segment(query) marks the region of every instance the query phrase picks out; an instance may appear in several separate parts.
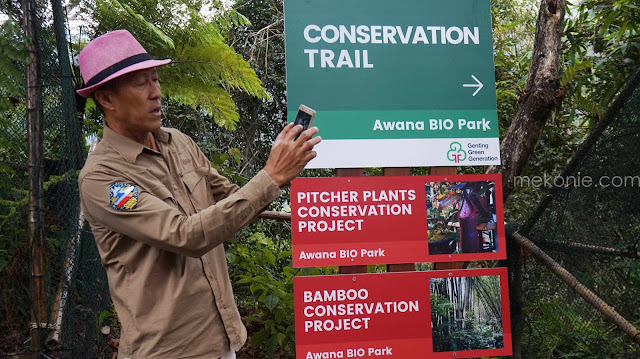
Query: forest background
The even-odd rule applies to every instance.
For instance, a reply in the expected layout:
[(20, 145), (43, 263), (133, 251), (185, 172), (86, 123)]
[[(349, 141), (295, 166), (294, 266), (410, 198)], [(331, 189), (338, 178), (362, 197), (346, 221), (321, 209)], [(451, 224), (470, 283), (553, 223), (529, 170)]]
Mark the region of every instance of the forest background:
[[(196, 141), (219, 172), (241, 185), (263, 166), (276, 133), (286, 123), (286, 96), (282, 0), (241, 0), (231, 3), (208, 0), (71, 0), (56, 14), (58, 1), (34, 1), (43, 79), (44, 149), (45, 243), (47, 250), (48, 310), (55, 311), (58, 283), (63, 281), (73, 224), (78, 219), (76, 177), (92, 141), (101, 135), (102, 120), (92, 101), (65, 96), (50, 89), (68, 82), (77, 89), (82, 86), (76, 55), (88, 40), (113, 29), (125, 28), (131, 31), (155, 58), (172, 58), (174, 63), (159, 70), (164, 98), (163, 125), (180, 129)], [(571, 3), (553, 0), (492, 0), (494, 56), (501, 139), (518, 132), (512, 128), (530, 102), (530, 84), (537, 60), (537, 28), (548, 14), (563, 13), (558, 46), (543, 55), (557, 59), (557, 71), (551, 73), (553, 94), (536, 112), (540, 121), (516, 141), (530, 146), (509, 148), (503, 141), (502, 153), (508, 167), (505, 215), (507, 222), (525, 223), (547, 188), (515, 187), (514, 176), (552, 176), (561, 172), (577, 148), (591, 132), (640, 65), (640, 4), (634, 0), (588, 0)], [(31, 308), (30, 273), (30, 249), (28, 245), (28, 204), (25, 77), (28, 61), (24, 27), (25, 2), (8, 0), (0, 3), (0, 125), (0, 283), (4, 290), (0, 298), (0, 357), (29, 351), (34, 347), (28, 338)], [(288, 222), (260, 218), (227, 242), (227, 255), (236, 296), (251, 337), (241, 357), (294, 357), (292, 277), (296, 275), (333, 274), (337, 268), (292, 269), (290, 231)], [(567, 299), (565, 290), (539, 274), (545, 269), (530, 259), (523, 264), (525, 283), (522, 294), (522, 334), (516, 356), (529, 357), (631, 358), (640, 355), (638, 346), (583, 305)], [(99, 263), (84, 240), (77, 260), (85, 273), (73, 274), (78, 283), (66, 285), (75, 290), (65, 321), (73, 324), (66, 339), (45, 347), (52, 353), (63, 356), (81, 352), (92, 353), (88, 357), (109, 358), (117, 346), (119, 327), (117, 316), (110, 305)], [(617, 268), (613, 279), (595, 263), (578, 278), (608, 300), (614, 301), (622, 315), (640, 326), (640, 265), (636, 259)], [(288, 211), (286, 195), (269, 209)], [(305, 171), (304, 176), (332, 176), (332, 171)], [(58, 48), (60, 20), (68, 42)], [(486, 168), (460, 167), (460, 173), (481, 173)], [(381, 169), (365, 169), (367, 175), (381, 175)], [(427, 168), (413, 168), (413, 174), (428, 174)], [(68, 60), (69, 74), (64, 76), (64, 58)], [(489, 266), (493, 263), (477, 262), (470, 266)], [(383, 271), (385, 266), (374, 266), (369, 271)], [(420, 264), (418, 269), (430, 269), (430, 264)], [(91, 237), (84, 226), (82, 238)], [(511, 161), (518, 151), (518, 165)], [(54, 68), (63, 75), (45, 71)], [(59, 119), (72, 118), (72, 124)]]

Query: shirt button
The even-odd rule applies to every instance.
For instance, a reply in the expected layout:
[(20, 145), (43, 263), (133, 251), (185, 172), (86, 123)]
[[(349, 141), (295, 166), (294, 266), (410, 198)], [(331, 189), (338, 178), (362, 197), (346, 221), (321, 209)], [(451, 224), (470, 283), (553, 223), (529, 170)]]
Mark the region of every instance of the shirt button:
[(179, 189), (178, 188), (176, 184), (173, 184), (173, 189), (175, 190)]

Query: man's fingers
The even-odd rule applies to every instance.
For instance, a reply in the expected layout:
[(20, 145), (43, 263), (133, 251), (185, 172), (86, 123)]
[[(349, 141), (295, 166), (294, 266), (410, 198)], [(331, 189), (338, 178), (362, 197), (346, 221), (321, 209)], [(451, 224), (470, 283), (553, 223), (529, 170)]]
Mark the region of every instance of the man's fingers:
[(287, 135), (291, 130), (291, 128), (295, 125), (292, 123), (288, 123), (278, 135), (276, 138), (276, 141), (280, 140), (280, 141), (285, 139)]
[(285, 135), (284, 139), (286, 140), (284, 141), (294, 141), (296, 135), (302, 131), (302, 126), (300, 125), (296, 125), (289, 129), (288, 131)]
[(307, 163), (317, 156), (317, 153), (315, 151), (311, 151), (307, 153), (305, 157), (305, 167)]
[[(313, 127), (303, 131), (300, 125), (294, 126), (293, 123), (288, 123), (278, 135), (272, 149), (267, 165), (271, 171), (272, 178), (277, 179), (278, 184), (284, 183), (289, 180), (296, 177), (303, 170), (307, 163), (318, 155), (312, 148), (322, 140), (320, 136), (312, 137), (319, 132), (317, 127)], [(295, 142), (294, 139), (302, 130), (302, 133)]]
[(313, 135), (317, 134), (319, 130), (317, 127), (311, 127), (304, 131), (305, 132), (310, 136), (308, 137), (313, 137)]
[(322, 138), (320, 136), (316, 136), (304, 142), (302, 146), (302, 149), (306, 151), (306, 150), (310, 150), (314, 148), (315, 146), (316, 145), (321, 142)]
[(322, 141), (322, 137), (321, 136), (317, 136), (313, 138), (308, 141), (309, 142), (314, 146), (321, 142)]
[(303, 131), (298, 139), (302, 139), (302, 141), (306, 141), (313, 137), (314, 135), (318, 133), (318, 128), (316, 127), (312, 127), (308, 129), (304, 131)]

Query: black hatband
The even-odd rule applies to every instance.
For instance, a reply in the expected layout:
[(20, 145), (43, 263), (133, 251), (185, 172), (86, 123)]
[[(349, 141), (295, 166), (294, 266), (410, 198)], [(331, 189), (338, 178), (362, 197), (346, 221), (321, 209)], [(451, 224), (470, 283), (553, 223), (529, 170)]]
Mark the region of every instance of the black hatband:
[(95, 85), (116, 72), (121, 70), (127, 67), (137, 63), (154, 59), (147, 53), (142, 53), (140, 54), (134, 55), (124, 59), (106, 68), (91, 78), (87, 83), (85, 87), (89, 87)]

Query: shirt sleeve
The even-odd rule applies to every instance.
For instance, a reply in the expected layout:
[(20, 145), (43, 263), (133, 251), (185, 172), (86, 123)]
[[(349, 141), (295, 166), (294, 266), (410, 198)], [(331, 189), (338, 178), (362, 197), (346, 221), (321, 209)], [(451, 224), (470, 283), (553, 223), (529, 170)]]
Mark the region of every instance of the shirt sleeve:
[[(212, 191), (213, 195), (215, 201), (220, 201), (229, 196), (233, 193), (237, 191), (240, 187), (234, 184), (230, 183), (229, 179), (219, 174), (216, 169), (210, 167), (210, 171), (207, 177), (208, 184)], [(269, 176), (267, 177), (273, 182)]]
[[(268, 174), (263, 169), (244, 186), (211, 206), (191, 216), (185, 216), (177, 209), (152, 193), (138, 186), (118, 173), (110, 173), (94, 170), (80, 179), (81, 205), (86, 216), (92, 224), (99, 224), (112, 231), (161, 249), (178, 253), (193, 257), (200, 257), (230, 237), (254, 218), (263, 208), (280, 195), (280, 190)], [(110, 204), (110, 186), (116, 182), (126, 183), (137, 187), (138, 197), (135, 207), (128, 209), (113, 209)]]

